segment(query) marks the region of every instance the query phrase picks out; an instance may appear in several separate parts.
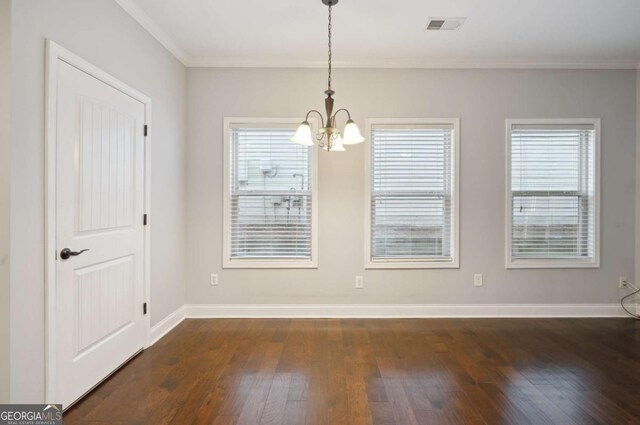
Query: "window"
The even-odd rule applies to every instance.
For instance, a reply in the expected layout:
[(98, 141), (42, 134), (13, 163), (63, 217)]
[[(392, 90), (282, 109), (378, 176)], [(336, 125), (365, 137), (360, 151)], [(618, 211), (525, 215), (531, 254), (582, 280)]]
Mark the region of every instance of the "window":
[(507, 268), (561, 267), (598, 267), (599, 247), (598, 221), (599, 209), (599, 120), (508, 120), (507, 124), (508, 142), (507, 254)]
[(317, 209), (315, 156), (311, 148), (292, 143), (289, 139), (295, 132), (300, 119), (226, 119), (225, 126), (224, 258), (224, 267), (234, 268), (278, 268), (317, 267), (316, 213)]
[(438, 120), (426, 119), (374, 119), (366, 121), (371, 143), (367, 152), (365, 181), (367, 182), (365, 263), (367, 268), (443, 268), (458, 267), (458, 230), (459, 192), (458, 188), (459, 154), (459, 121), (455, 119)]

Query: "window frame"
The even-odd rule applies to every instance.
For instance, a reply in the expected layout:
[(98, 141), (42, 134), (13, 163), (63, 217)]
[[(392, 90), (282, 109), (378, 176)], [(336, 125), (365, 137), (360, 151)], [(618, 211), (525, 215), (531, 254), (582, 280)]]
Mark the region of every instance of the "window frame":
[[(367, 118), (366, 123), (366, 134), (370, 142), (364, 150), (365, 163), (364, 168), (364, 186), (365, 190), (364, 203), (365, 218), (364, 223), (364, 261), (365, 269), (460, 269), (460, 213), (461, 207), (460, 198), (460, 118)], [(371, 219), (371, 178), (372, 132), (373, 127), (378, 125), (443, 125), (452, 126), (454, 134), (453, 141), (454, 156), (453, 161), (455, 169), (453, 174), (454, 182), (454, 194), (451, 199), (455, 206), (453, 213), (452, 240), (453, 244), (451, 261), (442, 261), (434, 259), (413, 260), (397, 259), (380, 259), (374, 260), (372, 256)]]
[[(223, 125), (223, 201), (222, 240), (223, 244), (222, 255), (222, 269), (318, 269), (318, 159), (316, 146), (311, 146), (311, 196), (311, 259), (277, 259), (273, 260), (265, 259), (231, 259), (230, 216), (231, 211), (230, 204), (230, 186), (231, 178), (230, 174), (231, 148), (230, 142), (231, 126), (236, 125), (258, 126), (262, 124), (271, 126), (276, 125), (290, 125), (295, 130), (305, 117), (291, 118), (241, 117), (225, 117)], [(318, 127), (318, 120), (310, 117), (309, 122), (314, 135)]]
[[(505, 185), (506, 189), (505, 206), (505, 269), (550, 269), (563, 268), (567, 269), (578, 268), (600, 268), (600, 202), (601, 180), (601, 120), (597, 118), (580, 118), (556, 119), (505, 119), (506, 146), (505, 165), (506, 176)], [(548, 259), (521, 259), (513, 260), (512, 255), (512, 223), (513, 219), (511, 208), (512, 189), (511, 176), (511, 155), (512, 151), (511, 140), (512, 128), (515, 125), (593, 125), (595, 134), (594, 143), (594, 215), (594, 257), (588, 260), (572, 259), (562, 259), (558, 260)]]

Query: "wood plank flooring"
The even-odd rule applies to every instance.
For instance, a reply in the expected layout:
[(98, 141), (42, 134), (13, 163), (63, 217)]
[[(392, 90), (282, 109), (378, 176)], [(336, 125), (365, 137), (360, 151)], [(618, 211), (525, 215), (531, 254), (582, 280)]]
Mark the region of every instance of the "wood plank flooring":
[(136, 358), (64, 414), (64, 424), (213, 424), (217, 425), (316, 424), (640, 424), (640, 321), (627, 319), (293, 319), (188, 319)]

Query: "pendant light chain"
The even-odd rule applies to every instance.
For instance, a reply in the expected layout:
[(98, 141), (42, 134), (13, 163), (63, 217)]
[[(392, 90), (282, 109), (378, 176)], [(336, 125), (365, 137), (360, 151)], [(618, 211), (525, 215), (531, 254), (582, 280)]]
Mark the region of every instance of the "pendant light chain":
[[(339, 0), (321, 0), (322, 4), (328, 7), (327, 36), (328, 42), (327, 61), (328, 65), (327, 88), (324, 93), (326, 97), (324, 100), (324, 107), (326, 115), (315, 109), (308, 111), (303, 122), (301, 123), (296, 133), (289, 139), (294, 143), (304, 146), (313, 146), (317, 143), (322, 148), (327, 151), (334, 151), (338, 152), (345, 151), (344, 145), (354, 145), (365, 141), (355, 123), (351, 118), (350, 112), (345, 108), (340, 108), (334, 111), (334, 97), (335, 93), (332, 89), (332, 14), (333, 6), (337, 4)], [(313, 130), (309, 122), (309, 118), (311, 114), (317, 114), (322, 124), (322, 128), (318, 129), (314, 137)], [(339, 113), (343, 113), (347, 115), (347, 121), (343, 133), (336, 127), (336, 117)]]
[(329, 2), (328, 11), (329, 9), (328, 20), (328, 90), (331, 91), (332, 73), (332, 16), (331, 11), (332, 13), (332, 6)]

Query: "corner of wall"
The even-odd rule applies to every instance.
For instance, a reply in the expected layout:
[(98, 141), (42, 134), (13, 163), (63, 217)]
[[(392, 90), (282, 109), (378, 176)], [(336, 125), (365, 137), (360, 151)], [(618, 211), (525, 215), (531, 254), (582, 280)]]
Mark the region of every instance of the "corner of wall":
[(10, 242), (9, 238), (10, 224), (9, 216), (10, 182), (10, 135), (11, 81), (11, 0), (0, 0), (0, 403), (8, 403), (10, 399), (10, 303), (9, 262)]
[(635, 271), (636, 281), (640, 280), (640, 68), (636, 72), (636, 113), (635, 117), (636, 125), (636, 150), (635, 185), (636, 183), (635, 192)]

